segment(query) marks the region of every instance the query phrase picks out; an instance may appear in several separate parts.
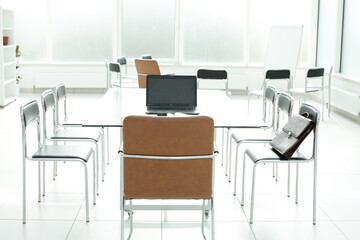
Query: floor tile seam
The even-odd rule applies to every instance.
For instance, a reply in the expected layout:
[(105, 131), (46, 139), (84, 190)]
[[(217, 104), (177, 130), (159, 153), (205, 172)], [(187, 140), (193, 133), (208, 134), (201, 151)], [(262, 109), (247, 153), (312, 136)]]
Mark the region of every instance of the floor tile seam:
[[(67, 240), (68, 239), (70, 235), (74, 225), (75, 225), (76, 221), (79, 216), (79, 212), (80, 213), (83, 206), (86, 200), (84, 198), (82, 202), (82, 203), (79, 207), (79, 208), (75, 217), (72, 221), (72, 223), (67, 234), (65, 239)], [(88, 220), (91, 221), (91, 219)], [(89, 204), (90, 206), (90, 203)], [(89, 210), (90, 212), (90, 209)], [(89, 214), (90, 216), (90, 213)], [(88, 225), (88, 222), (87, 223)]]
[(335, 222), (334, 219), (331, 218), (323, 209), (319, 204), (317, 204), (317, 208), (318, 206), (322, 211), (329, 219), (344, 237), (349, 240), (349, 239), (346, 235)]

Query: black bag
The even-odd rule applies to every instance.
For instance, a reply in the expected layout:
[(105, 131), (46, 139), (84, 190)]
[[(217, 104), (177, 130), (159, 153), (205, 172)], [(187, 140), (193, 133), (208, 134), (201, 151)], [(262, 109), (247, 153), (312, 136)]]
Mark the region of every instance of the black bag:
[(274, 151), (282, 156), (289, 160), (296, 150), (313, 129), (314, 127), (314, 122), (308, 118), (308, 114), (304, 114), (304, 116), (296, 115), (292, 116), (283, 128), (275, 137), (270, 143)]

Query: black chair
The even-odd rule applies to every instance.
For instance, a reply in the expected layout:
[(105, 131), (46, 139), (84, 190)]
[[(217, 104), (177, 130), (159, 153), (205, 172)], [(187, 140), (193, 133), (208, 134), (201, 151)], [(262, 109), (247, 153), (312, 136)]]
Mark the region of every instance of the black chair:
[[(60, 161), (73, 162), (77, 162), (83, 165), (84, 169), (85, 187), (86, 220), (89, 223), (89, 210), (88, 187), (88, 179), (87, 164), (92, 154), (93, 157), (93, 163), (95, 167), (95, 157), (94, 152), (91, 147), (76, 145), (47, 145), (41, 142), (41, 138), (45, 140), (45, 136), (41, 136), (40, 123), (40, 112), (38, 104), (35, 100), (22, 105), (20, 108), (20, 113), (22, 125), (22, 146), (23, 154), (22, 153), (23, 162), (23, 223), (26, 223), (26, 182), (27, 184), (26, 175), (26, 160), (37, 161), (39, 165), (38, 170), (38, 202), (41, 202), (41, 162), (45, 165), (45, 161), (56, 162)], [(36, 152), (32, 154), (28, 152), (30, 148), (28, 145), (27, 133), (30, 126), (32, 126), (36, 123), (37, 133), (37, 145)], [(93, 199), (95, 204), (96, 185), (94, 181), (93, 190)], [(45, 192), (43, 192), (43, 196), (45, 196)], [(31, 142), (32, 143), (36, 142), (36, 140)]]
[[(248, 112), (249, 114), (250, 104), (250, 99), (251, 95), (255, 95), (263, 97), (265, 92), (265, 90), (270, 81), (277, 81), (281, 80), (282, 81), (286, 81), (287, 85), (287, 90), (288, 94), (290, 92), (291, 84), (290, 70), (269, 70), (267, 71), (266, 72), (265, 77), (260, 90), (254, 90), (249, 92), (248, 95)], [(265, 116), (265, 110), (263, 107), (263, 119)], [(263, 106), (265, 104), (264, 100), (263, 102)]]
[(224, 83), (224, 88), (226, 92), (227, 95), (229, 95), (228, 82), (228, 75), (226, 70), (214, 70), (204, 69), (200, 69), (197, 71), (198, 87), (199, 89), (199, 84), (201, 80), (213, 80), (220, 81)]
[[(236, 195), (238, 160), (239, 147), (243, 144), (254, 143), (269, 143), (275, 137), (278, 132), (280, 127), (280, 123), (281, 113), (285, 114), (287, 116), (287, 120), (291, 118), (292, 113), (294, 100), (289, 94), (285, 93), (279, 93), (277, 97), (275, 123), (272, 128), (271, 128), (266, 131), (263, 129), (252, 129), (246, 132), (242, 131), (232, 132), (231, 138), (236, 144), (235, 170), (234, 183), (234, 191), (233, 195)], [(276, 177), (276, 181), (278, 178), (277, 163), (273, 169), (273, 177)], [(290, 178), (290, 165), (289, 163), (288, 180), (288, 196), (290, 196), (290, 186), (289, 182)], [(229, 155), (230, 163), (231, 167), (231, 161), (232, 145), (230, 142), (230, 157)], [(230, 180), (230, 174), (229, 177)]]
[(244, 196), (245, 176), (246, 160), (247, 156), (253, 163), (252, 188), (251, 196), (250, 217), (250, 224), (254, 223), (253, 222), (254, 201), (255, 193), (255, 188), (256, 170), (258, 166), (262, 165), (262, 163), (296, 163), (296, 190), (295, 203), (298, 204), (298, 164), (302, 163), (306, 163), (313, 162), (313, 224), (316, 225), (316, 200), (317, 166), (317, 148), (318, 130), (318, 126), (320, 115), (318, 110), (312, 106), (305, 103), (303, 103), (300, 108), (299, 113), (301, 115), (307, 114), (309, 118), (313, 121), (315, 126), (312, 132), (313, 132), (312, 147), (311, 156), (306, 156), (298, 149), (293, 156), (289, 159), (282, 157), (274, 152), (271, 148), (263, 149), (260, 151), (255, 151), (251, 149), (246, 149), (244, 154), (243, 165), (242, 188), (241, 205), (244, 206)]
[(321, 92), (322, 96), (322, 120), (324, 119), (325, 101), (325, 91), (328, 91), (328, 110), (329, 108), (328, 114), (328, 116), (330, 112), (331, 98), (331, 80), (332, 66), (330, 69), (329, 76), (329, 80), (327, 86), (325, 83), (325, 79), (324, 75), (325, 71), (324, 68), (314, 68), (308, 69), (305, 79), (305, 86), (302, 88), (294, 88), (290, 89), (290, 93), (300, 94), (301, 98), (299, 99), (299, 103), (305, 102), (306, 100), (306, 95), (312, 93)]
[(141, 59), (152, 59), (152, 56), (149, 54), (146, 54), (142, 55)]
[[(100, 155), (99, 152), (99, 142), (101, 139), (102, 167), (102, 181), (104, 181), (105, 169), (105, 146), (107, 149), (107, 156), (109, 156), (108, 144), (105, 144), (105, 134), (103, 128), (82, 128), (82, 125), (70, 125), (67, 123), (68, 119), (67, 110), (67, 100), (66, 89), (64, 83), (58, 83), (55, 87), (54, 93), (55, 95), (55, 108), (56, 114), (55, 119), (56, 129), (66, 129), (67, 132), (70, 133), (73, 138), (79, 138), (83, 140), (85, 139), (94, 143), (96, 147), (96, 155), (98, 160)], [(63, 118), (61, 121), (61, 114)], [(109, 164), (109, 157), (108, 162)], [(55, 172), (56, 174), (56, 167)], [(55, 173), (54, 176), (55, 179)]]

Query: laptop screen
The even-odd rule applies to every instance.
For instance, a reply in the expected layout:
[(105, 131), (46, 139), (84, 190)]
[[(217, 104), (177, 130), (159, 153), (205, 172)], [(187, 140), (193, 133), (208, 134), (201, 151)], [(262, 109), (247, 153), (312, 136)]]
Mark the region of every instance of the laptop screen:
[(148, 75), (147, 78), (146, 101), (146, 105), (148, 108), (159, 109), (174, 109), (195, 108), (197, 105), (197, 83), (196, 76), (187, 76), (165, 75)]

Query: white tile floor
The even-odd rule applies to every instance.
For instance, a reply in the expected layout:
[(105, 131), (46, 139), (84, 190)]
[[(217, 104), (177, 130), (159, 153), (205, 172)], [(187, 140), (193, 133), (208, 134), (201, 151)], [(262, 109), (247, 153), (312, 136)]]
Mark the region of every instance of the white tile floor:
[[(312, 164), (304, 164), (300, 172), (300, 197), (298, 206), (294, 202), (294, 178), (290, 198), (286, 197), (286, 166), (280, 166), (279, 182), (275, 182), (271, 176), (271, 166), (267, 165), (259, 168), (255, 202), (254, 225), (249, 225), (249, 178), (247, 178), (247, 191), (244, 208), (239, 205), (239, 197), (232, 195), (233, 183), (229, 183), (224, 176), (224, 167), (220, 166), (220, 157), (216, 167), (215, 205), (216, 239), (280, 240), (299, 239), (303, 240), (320, 239), (328, 240), (335, 239), (360, 239), (360, 149), (358, 144), (360, 140), (360, 124), (334, 113), (320, 124), (319, 144), (318, 193), (317, 213), (318, 221), (316, 226), (312, 226)], [(22, 94), (17, 101), (0, 110), (0, 239), (77, 239), (120, 239), (119, 183), (119, 158), (116, 153), (119, 141), (119, 135), (116, 129), (111, 130), (111, 156), (110, 165), (106, 166), (106, 180), (101, 184), (96, 206), (90, 205), (90, 223), (85, 223), (85, 216), (82, 173), (80, 167), (72, 163), (59, 164), (59, 175), (55, 182), (51, 177), (51, 164), (48, 165), (47, 192), (41, 203), (37, 203), (36, 163), (28, 162), (27, 224), (23, 225), (21, 219), (21, 126), (19, 116), (19, 107), (21, 103), (33, 99), (39, 100), (40, 94)], [(136, 211), (134, 217), (134, 233), (132, 239), (202, 239), (200, 230), (201, 213), (189, 211)], [(72, 116), (91, 109), (91, 104), (100, 98), (102, 94), (69, 94), (69, 115)], [(246, 109), (246, 96), (235, 96), (239, 103), (239, 109)], [(210, 225), (206, 222), (206, 230), (208, 235)], [(260, 105), (254, 100), (251, 107)]]

